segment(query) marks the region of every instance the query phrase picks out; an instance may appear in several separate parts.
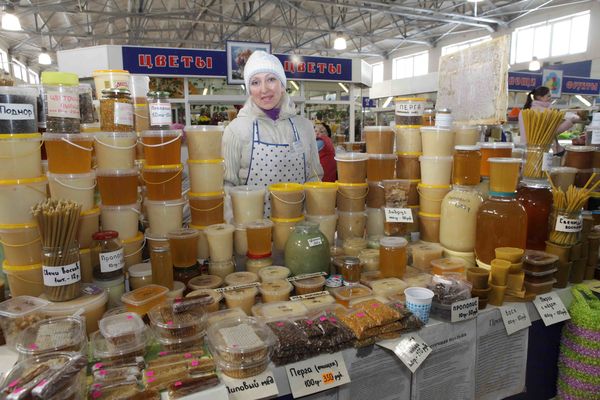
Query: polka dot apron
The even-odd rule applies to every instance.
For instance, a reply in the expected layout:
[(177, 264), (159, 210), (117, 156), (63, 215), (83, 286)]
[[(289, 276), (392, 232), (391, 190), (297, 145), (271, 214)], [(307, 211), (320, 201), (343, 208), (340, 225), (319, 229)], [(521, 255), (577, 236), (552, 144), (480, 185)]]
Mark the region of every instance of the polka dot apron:
[[(282, 182), (293, 182), (302, 183), (306, 182), (306, 161), (303, 147), (297, 130), (291, 118), (289, 120), (292, 127), (295, 141), (291, 144), (278, 144), (261, 142), (258, 124), (258, 119), (253, 122), (253, 138), (250, 162), (246, 184), (250, 186), (265, 187), (272, 184)], [(267, 190), (265, 202), (265, 218), (270, 217), (270, 204)]]

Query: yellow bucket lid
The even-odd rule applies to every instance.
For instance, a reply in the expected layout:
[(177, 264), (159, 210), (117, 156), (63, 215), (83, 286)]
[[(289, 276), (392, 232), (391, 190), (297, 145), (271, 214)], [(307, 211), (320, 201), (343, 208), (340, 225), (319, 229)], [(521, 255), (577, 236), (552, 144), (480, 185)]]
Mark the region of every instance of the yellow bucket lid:
[(212, 164), (223, 163), (224, 161), (223, 157), (218, 159), (207, 159), (195, 160), (189, 159), (187, 160), (188, 164)]
[(441, 214), (437, 214), (427, 213), (419, 211), (418, 214), (419, 216), (433, 218), (440, 218), (441, 216)]
[(0, 230), (23, 229), (34, 228), (37, 228), (37, 223), (31, 222), (27, 222), (29, 223), (13, 224), (0, 224)]
[(28, 265), (18, 266), (9, 265), (6, 261), (5, 259), (3, 262), (3, 270), (7, 272), (13, 272), (28, 271), (42, 268), (42, 264), (41, 263)]
[(132, 242), (140, 241), (144, 239), (144, 233), (138, 231), (137, 235), (132, 238), (124, 239), (123, 239), (120, 241), (124, 244), (134, 243)]
[(278, 218), (270, 217), (271, 221), (275, 222), (284, 223), (289, 223), (302, 221), (304, 218), (304, 216), (300, 216), (302, 217), (292, 218)]
[(355, 187), (367, 187), (368, 185), (368, 183), (367, 182), (361, 183), (343, 183), (338, 181), (334, 182), (338, 185), (338, 187), (342, 186)]
[(279, 182), (281, 183), (276, 183), (268, 186), (270, 191), (285, 192), (303, 191), (305, 187), (301, 184), (297, 183), (285, 183)]
[(339, 185), (335, 182), (308, 182), (304, 184), (305, 189), (306, 188), (312, 188), (317, 189), (321, 188), (326, 189), (336, 189)]
[(100, 208), (98, 207), (83, 211), (80, 214), (81, 217), (90, 216), (90, 215), (99, 214), (100, 212)]
[(183, 168), (183, 164), (179, 164), (159, 165), (147, 165), (143, 164), (143, 170), (166, 170), (181, 169)]
[(190, 224), (189, 227), (193, 229), (195, 229), (201, 231), (205, 229), (206, 227), (207, 226), (202, 226)]
[(223, 191), (219, 191), (215, 192), (189, 192), (188, 195), (190, 197), (220, 197), (225, 195), (225, 192)]
[(422, 152), (397, 152), (395, 153), (399, 156), (419, 156), (423, 154)]
[(32, 178), (18, 179), (0, 180), (0, 185), (20, 185), (25, 184), (38, 183), (47, 182), (47, 177), (45, 176), (41, 176), (39, 177)]
[(448, 189), (452, 186), (450, 185), (431, 185), (420, 183), (418, 185), (419, 188), (434, 189)]
[(41, 80), (42, 84), (47, 85), (60, 85), (75, 86), (79, 85), (79, 79), (77, 74), (67, 72), (45, 71), (41, 73)]
[(24, 133), (22, 134), (0, 134), (0, 140), (6, 140), (25, 139), (39, 139), (41, 140), (42, 135), (39, 133)]

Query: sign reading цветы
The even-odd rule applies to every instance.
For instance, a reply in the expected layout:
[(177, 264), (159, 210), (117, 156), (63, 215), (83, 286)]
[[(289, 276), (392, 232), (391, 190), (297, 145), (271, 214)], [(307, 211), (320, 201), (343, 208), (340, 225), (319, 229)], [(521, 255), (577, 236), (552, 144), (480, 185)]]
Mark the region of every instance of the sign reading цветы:
[(341, 351), (333, 354), (325, 354), (285, 366), (286, 372), (294, 398), (300, 397), (330, 389), (350, 382), (350, 378)]

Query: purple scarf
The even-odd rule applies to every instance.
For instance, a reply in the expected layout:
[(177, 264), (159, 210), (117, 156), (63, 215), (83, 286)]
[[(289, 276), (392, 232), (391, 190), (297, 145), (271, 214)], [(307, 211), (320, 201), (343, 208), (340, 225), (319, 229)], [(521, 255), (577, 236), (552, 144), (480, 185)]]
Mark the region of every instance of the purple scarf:
[(281, 109), (276, 107), (275, 108), (268, 110), (261, 109), (268, 117), (274, 121), (275, 121), (278, 119)]

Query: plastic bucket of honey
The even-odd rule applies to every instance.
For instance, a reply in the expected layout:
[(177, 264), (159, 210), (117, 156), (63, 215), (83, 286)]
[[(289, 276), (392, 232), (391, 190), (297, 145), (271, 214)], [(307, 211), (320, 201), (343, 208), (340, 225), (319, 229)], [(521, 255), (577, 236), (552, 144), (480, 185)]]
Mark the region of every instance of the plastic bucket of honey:
[(357, 183), (351, 184), (338, 182), (338, 186), (337, 199), (336, 197), (338, 211), (350, 212), (359, 211), (364, 211), (365, 207), (365, 204), (369, 188), (366, 182), (362, 183)]
[(216, 224), (224, 223), (224, 192), (198, 193), (190, 192), (188, 194), (192, 224), (200, 226), (206, 226)]
[(191, 223), (190, 228), (195, 229), (199, 232), (197, 247), (197, 253), (198, 259), (205, 260), (209, 258), (209, 252), (208, 241), (206, 235), (204, 231), (205, 227), (201, 226), (193, 225)]
[(47, 175), (50, 193), (50, 197), (54, 199), (68, 199), (73, 201), (82, 205), (82, 211), (86, 211), (95, 207), (95, 200), (94, 195), (96, 184), (96, 177), (94, 171), (81, 174), (57, 174), (49, 172)]
[(420, 167), (419, 156), (423, 154), (419, 152), (409, 153), (404, 153), (400, 152), (396, 154), (398, 157), (396, 161), (396, 177), (399, 179), (421, 179), (421, 171)]
[(434, 243), (439, 243), (440, 214), (430, 214), (419, 211), (419, 222), (420, 238), (422, 241)]
[(335, 159), (337, 164), (338, 180), (341, 183), (363, 183), (366, 179), (368, 155), (363, 153), (344, 153), (336, 156)]
[(77, 237), (78, 243), (81, 248), (86, 248), (90, 247), (93, 240), (92, 235), (100, 230), (99, 228), (100, 224), (100, 208), (96, 207), (96, 208), (81, 212), (78, 226)]
[(139, 204), (135, 203), (134, 204), (124, 205), (100, 205), (102, 226), (103, 230), (109, 230), (118, 231), (120, 240), (125, 240), (137, 236), (138, 232), (138, 224), (140, 211)]
[(296, 224), (305, 218), (301, 216), (296, 218), (276, 218), (272, 217), (271, 220), (274, 223), (273, 228), (273, 245), (276, 250), (283, 251), (285, 248), (286, 243), (288, 238), (293, 231)]
[(490, 167), (488, 159), (494, 157), (511, 157), (514, 145), (513, 143), (495, 142), (481, 142), (477, 144), (480, 146), (481, 158), (481, 166), (480, 171), (482, 177), (488, 177), (490, 174)]
[(43, 138), (48, 161), (48, 169), (50, 173), (65, 174), (80, 174), (89, 172), (92, 167), (93, 135), (80, 133), (74, 134), (44, 133)]
[(142, 262), (142, 253), (145, 243), (145, 237), (142, 231), (138, 233), (135, 237), (127, 239), (121, 241), (123, 246), (124, 252), (125, 268), (125, 272), (127, 272), (129, 267), (133, 265), (138, 264)]
[(9, 265), (18, 266), (22, 266), (40, 263), (42, 251), (41, 238), (36, 224), (20, 224), (18, 225), (6, 225), (0, 226), (0, 243), (3, 247), (5, 260)]
[(231, 198), (234, 220), (238, 224), (244, 223), (263, 218), (265, 197), (265, 189), (263, 188), (248, 186), (236, 186), (229, 188), (228, 192)]
[(183, 164), (175, 164), (173, 165), (144, 165), (142, 172), (142, 179), (146, 187), (146, 195), (149, 200), (157, 201), (174, 200), (181, 198), (182, 190), (182, 184)]
[(95, 143), (95, 149), (97, 168), (102, 169), (130, 169), (134, 167), (134, 163), (136, 156), (137, 136), (135, 132), (99, 132), (94, 135)]
[(9, 180), (0, 180), (0, 225), (11, 224), (17, 224), (34, 223), (35, 219), (31, 213), (31, 207), (46, 199), (46, 191), (47, 179), (44, 175), (39, 177), (23, 179)]
[(438, 127), (420, 127), (422, 142), (422, 151), (424, 156), (451, 156), (454, 151), (454, 133), (452, 130)]
[(396, 154), (369, 154), (369, 158), (367, 162), (367, 179), (370, 181), (379, 181), (387, 179), (394, 179), (396, 175), (395, 173), (395, 169), (397, 158)]
[(175, 200), (161, 201), (154, 201), (146, 199), (144, 203), (149, 223), (149, 228), (154, 234), (161, 235), (165, 235), (170, 231), (178, 229), (182, 227), (183, 219), (183, 208), (186, 202), (183, 198)]
[(429, 185), (446, 185), (450, 184), (451, 180), (453, 157), (451, 156), (420, 156), (419, 159), (421, 163), (421, 179), (424, 184)]
[(516, 191), (522, 160), (517, 158), (490, 158), (488, 161), (490, 165), (490, 192), (503, 193), (513, 193)]
[(304, 184), (304, 187), (306, 199), (306, 203), (305, 203), (307, 214), (314, 215), (328, 215), (335, 214), (337, 191), (338, 186), (337, 183), (329, 182), (311, 182)]
[(189, 158), (194, 160), (218, 159), (222, 158), (221, 146), (224, 127), (222, 126), (206, 125), (197, 125), (193, 126), (186, 126), (184, 129), (186, 135), (186, 139), (188, 147)]
[(303, 204), (305, 197), (303, 185), (296, 183), (277, 183), (269, 186), (271, 210), (271, 216), (275, 218), (296, 218), (302, 216)]
[(35, 264), (20, 266), (13, 266), (4, 261), (3, 264), (3, 270), (6, 275), (8, 284), (12, 297), (23, 296), (32, 296), (37, 297), (44, 293), (43, 277), (41, 264)]
[(394, 129), (388, 126), (367, 126), (369, 127), (364, 127), (363, 134), (365, 138), (367, 154), (389, 154), (393, 153), (395, 137), (395, 133)]
[(136, 203), (138, 199), (138, 173), (137, 169), (99, 169), (95, 172), (102, 203), (106, 205), (123, 205)]
[(224, 159), (191, 160), (191, 158), (188, 162), (188, 166), (190, 177), (190, 185), (191, 191), (196, 193), (211, 192), (218, 192), (223, 190), (224, 166)]
[(41, 135), (36, 132), (31, 134), (0, 134), (0, 179), (16, 179), (33, 178), (42, 175), (41, 156), (41, 148), (42, 144)]
[(446, 195), (451, 189), (451, 185), (432, 185), (418, 184), (417, 189), (419, 193), (419, 203), (420, 211), (427, 214), (440, 214), (442, 201)]
[(144, 150), (146, 165), (166, 165), (181, 164), (181, 150), (182, 130), (148, 130), (141, 133), (141, 142), (144, 147)]

